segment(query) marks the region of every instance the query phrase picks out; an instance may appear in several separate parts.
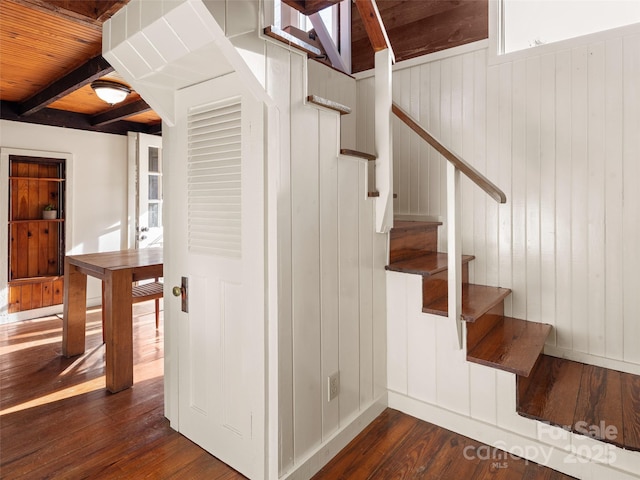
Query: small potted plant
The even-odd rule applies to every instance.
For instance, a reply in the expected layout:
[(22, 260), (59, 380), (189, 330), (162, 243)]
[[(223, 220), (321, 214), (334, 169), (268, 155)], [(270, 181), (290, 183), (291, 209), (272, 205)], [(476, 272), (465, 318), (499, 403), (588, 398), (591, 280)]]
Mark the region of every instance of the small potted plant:
[(56, 207), (54, 204), (50, 203), (46, 205), (45, 205), (43, 209), (42, 216), (43, 214), (43, 219), (48, 220), (56, 219), (57, 217), (57, 212)]

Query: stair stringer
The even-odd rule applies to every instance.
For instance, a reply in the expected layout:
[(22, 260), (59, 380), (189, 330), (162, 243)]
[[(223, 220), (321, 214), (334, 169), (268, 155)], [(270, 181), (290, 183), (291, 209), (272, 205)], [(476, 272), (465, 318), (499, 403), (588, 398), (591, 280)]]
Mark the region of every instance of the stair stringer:
[[(387, 271), (387, 321), (388, 343), (387, 351), (389, 407), (396, 409), (485, 443), (581, 479), (615, 478), (620, 479), (637, 479), (640, 471), (640, 455), (540, 422), (519, 416), (516, 412), (516, 375), (465, 361), (465, 352), (455, 349), (451, 343), (452, 328), (443, 317), (422, 313), (422, 276)], [(508, 460), (496, 458), (496, 462), (501, 463)]]

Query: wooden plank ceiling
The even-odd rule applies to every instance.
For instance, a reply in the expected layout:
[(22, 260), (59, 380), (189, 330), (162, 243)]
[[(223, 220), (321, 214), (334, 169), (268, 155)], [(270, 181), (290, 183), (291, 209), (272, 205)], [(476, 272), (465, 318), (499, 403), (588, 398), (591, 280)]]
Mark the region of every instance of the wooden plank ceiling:
[[(377, 6), (397, 61), (405, 60), (448, 48), (488, 38), (488, 0), (377, 0)], [(352, 71), (357, 73), (374, 67), (374, 52), (358, 9), (354, 3), (352, 7)]]
[[(128, 131), (159, 132), (161, 120), (134, 91), (122, 104), (112, 107), (98, 99), (88, 84), (96, 78), (110, 78), (125, 83), (101, 57), (101, 24), (130, 0), (0, 0), (0, 118), (4, 119), (124, 134)], [(488, 34), (488, 0), (377, 0), (378, 8), (397, 61), (486, 38)], [(353, 73), (373, 68), (373, 49), (355, 4), (352, 9), (352, 53)], [(339, 0), (285, 0), (308, 13), (333, 4)]]
[[(94, 79), (103, 78), (125, 83), (100, 55), (102, 47), (102, 23), (130, 0), (0, 0), (0, 118), (5, 119), (124, 134), (128, 131), (159, 132), (161, 118), (144, 103), (136, 92), (132, 92), (122, 104), (111, 107), (96, 96), (89, 84)], [(105, 123), (105, 114), (109, 117)]]

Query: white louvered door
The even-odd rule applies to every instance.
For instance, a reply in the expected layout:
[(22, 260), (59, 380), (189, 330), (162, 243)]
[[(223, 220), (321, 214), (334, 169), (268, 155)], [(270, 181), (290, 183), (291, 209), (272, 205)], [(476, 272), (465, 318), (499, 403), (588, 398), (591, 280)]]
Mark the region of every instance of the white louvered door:
[(265, 363), (264, 348), (265, 309), (264, 304), (264, 262), (262, 105), (242, 90), (237, 75), (231, 74), (178, 92), (176, 99), (180, 152), (175, 169), (184, 187), (184, 192), (170, 192), (182, 207), (171, 209), (170, 215), (180, 216), (170, 225), (184, 225), (183, 231), (170, 231), (170, 248), (176, 246), (178, 269), (188, 280), (188, 313), (179, 313), (179, 431), (218, 458), (250, 478), (264, 478), (264, 411), (265, 405), (264, 382)]

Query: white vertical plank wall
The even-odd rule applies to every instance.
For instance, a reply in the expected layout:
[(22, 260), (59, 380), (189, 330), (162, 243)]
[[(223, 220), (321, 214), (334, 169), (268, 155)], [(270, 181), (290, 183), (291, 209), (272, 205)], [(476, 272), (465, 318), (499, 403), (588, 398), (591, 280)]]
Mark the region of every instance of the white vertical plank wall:
[(605, 340), (606, 357), (623, 360), (623, 350), (618, 345), (623, 345), (624, 331), (624, 296), (623, 255), (621, 255), (623, 244), (623, 210), (620, 206), (623, 201), (623, 115), (623, 78), (619, 73), (619, 67), (623, 62), (623, 38), (617, 38), (606, 42), (605, 53), (605, 115), (607, 120), (604, 131), (607, 159), (604, 165), (605, 196), (604, 203), (607, 222), (605, 230), (605, 261), (606, 269), (604, 277), (605, 287), (605, 303), (607, 315), (607, 334)]
[[(315, 61), (308, 61), (301, 55), (269, 41), (266, 47), (267, 92), (279, 107), (281, 154), (278, 210), (279, 266), (279, 464), (280, 475), (287, 478), (308, 478), (344, 445), (326, 447), (350, 425), (364, 426), (367, 412), (379, 411), (386, 402), (386, 331), (385, 292), (386, 236), (374, 233), (374, 200), (367, 197), (367, 166), (361, 161), (337, 157), (340, 148), (356, 149), (356, 81)], [(352, 107), (352, 114), (340, 117), (336, 112), (305, 104), (304, 99), (311, 93)], [(336, 400), (328, 401), (328, 376), (340, 372), (340, 392)]]
[(309, 452), (320, 443), (322, 438), (322, 382), (317, 381), (321, 371), (320, 266), (319, 181), (319, 111), (304, 106), (304, 80), (303, 59), (299, 56), (291, 56), (291, 187), (292, 275), (293, 363), (294, 451)]
[[(468, 181), (463, 181), (462, 206), (463, 253), (477, 255), (470, 268), (471, 280), (514, 289), (505, 306), (514, 316), (555, 325), (545, 349), (550, 354), (635, 373), (640, 372), (640, 302), (636, 301), (640, 286), (640, 221), (640, 69), (640, 34), (623, 34), (619, 37), (540, 54), (520, 55), (513, 61), (490, 62), (485, 46), (448, 56), (442, 54), (394, 71), (394, 101), (505, 191), (509, 203), (499, 206)], [(582, 443), (575, 435), (550, 440), (535, 423), (515, 413), (515, 375), (466, 362), (462, 353), (451, 348), (451, 329), (440, 317), (420, 313), (421, 277), (387, 272), (388, 343), (387, 348), (389, 405), (489, 443), (499, 441), (507, 447), (529, 445), (534, 453), (555, 446), (549, 465), (581, 478), (636, 478), (640, 469), (640, 455), (618, 449), (610, 466), (595, 459), (574, 461), (564, 451)], [(395, 214), (446, 220), (444, 160), (433, 152), (425, 153), (415, 146), (407, 127), (394, 122)], [(357, 130), (359, 149), (369, 145), (372, 127), (363, 114), (372, 103), (372, 79), (364, 75), (358, 81), (359, 124)], [(439, 247), (446, 248), (446, 225), (440, 228)]]
[(623, 38), (623, 61), (621, 70), (615, 70), (621, 75), (623, 85), (621, 90), (623, 109), (622, 128), (623, 132), (622, 153), (623, 199), (622, 204), (622, 260), (624, 265), (622, 281), (624, 303), (623, 318), (623, 360), (640, 363), (640, 321), (640, 303), (637, 295), (639, 291), (637, 269), (640, 264), (640, 224), (639, 220), (640, 190), (637, 182), (640, 177), (640, 115), (640, 34)]
[[(486, 48), (428, 61), (394, 71), (394, 101), (506, 192), (509, 203), (498, 206), (469, 181), (462, 181), (463, 253), (477, 256), (470, 269), (472, 280), (513, 289), (507, 307), (515, 317), (554, 324), (554, 333), (547, 342), (548, 352), (591, 363), (637, 372), (640, 359), (640, 304), (636, 299), (640, 288), (640, 279), (634, 273), (640, 266), (639, 242), (640, 208), (636, 184), (639, 179), (640, 45), (639, 35), (620, 33), (620, 37), (527, 56), (511, 61), (489, 64)], [(394, 122), (394, 162), (396, 170), (395, 214), (446, 220), (443, 177), (444, 159), (433, 152), (423, 153), (415, 144), (407, 126)], [(371, 102), (371, 77), (358, 80), (358, 109), (365, 110)], [(364, 136), (371, 126), (358, 125), (358, 145), (368, 143)], [(446, 248), (443, 226), (439, 238), (441, 249)]]

